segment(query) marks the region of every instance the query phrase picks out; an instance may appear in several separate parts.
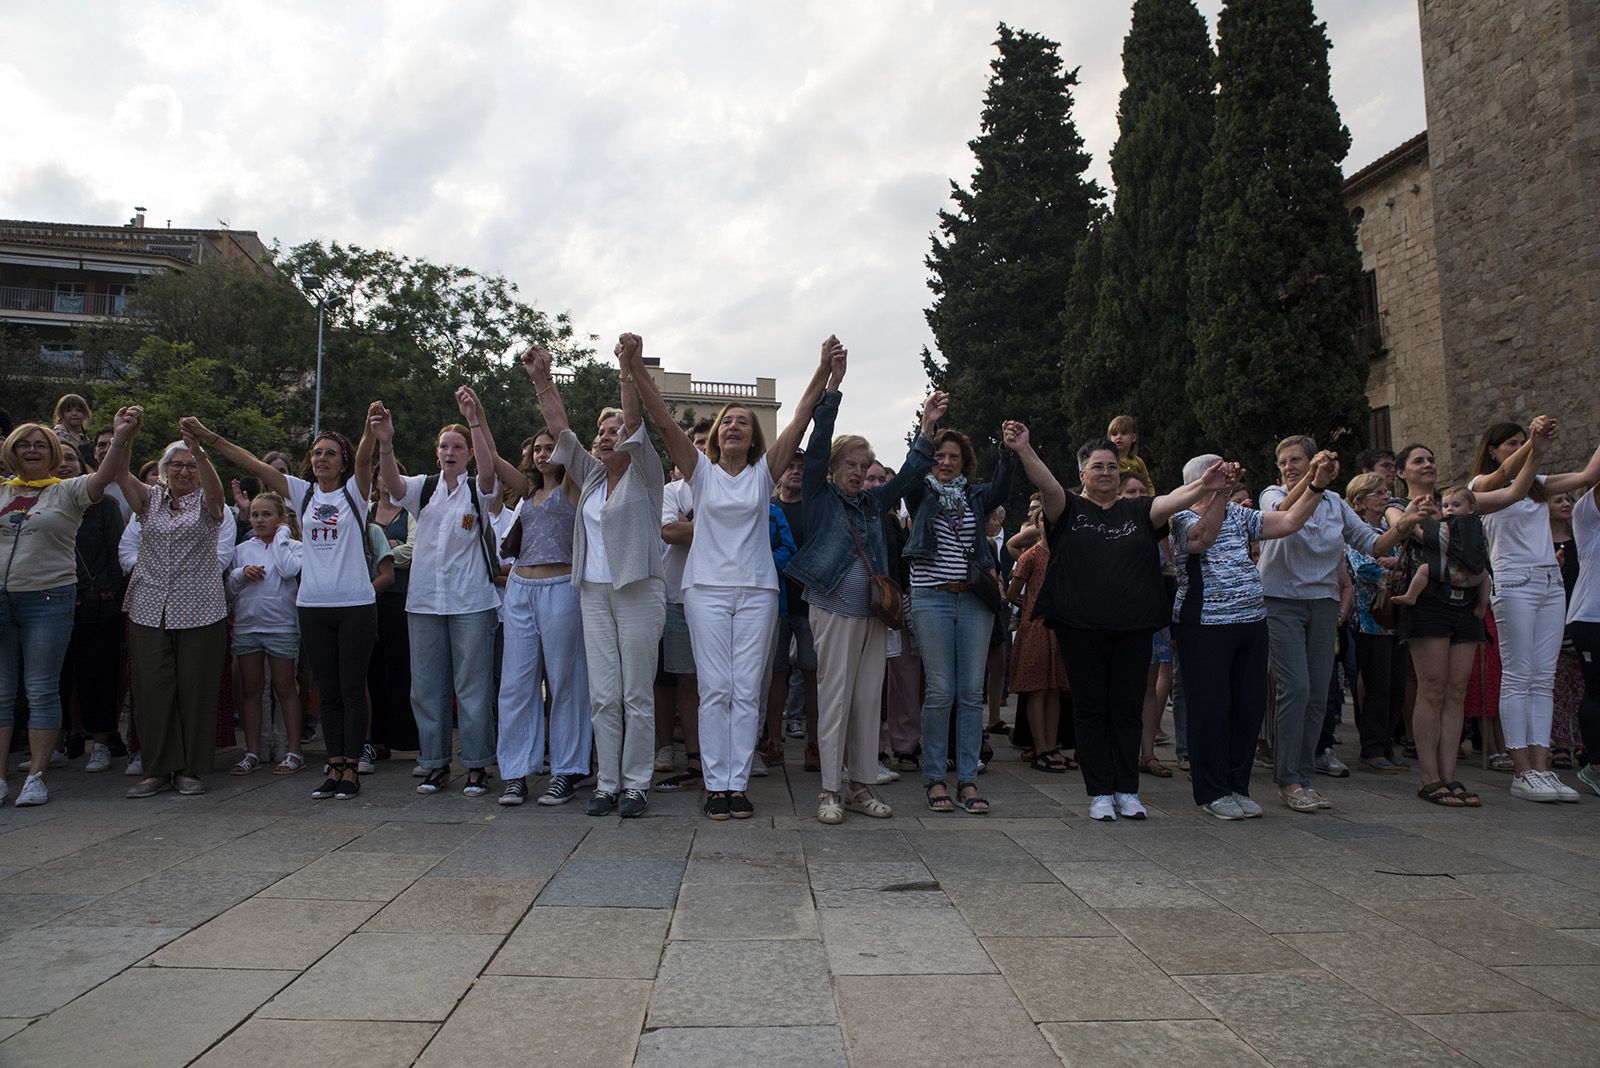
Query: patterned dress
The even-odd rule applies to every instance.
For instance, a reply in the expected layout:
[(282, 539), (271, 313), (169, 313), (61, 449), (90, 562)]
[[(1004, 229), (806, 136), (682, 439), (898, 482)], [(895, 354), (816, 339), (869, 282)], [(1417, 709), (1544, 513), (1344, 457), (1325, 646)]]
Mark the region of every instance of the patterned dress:
[(1010, 690), (1014, 693), (1029, 693), (1053, 689), (1068, 690), (1068, 681), (1058, 642), (1043, 623), (1032, 616), (1048, 568), (1050, 553), (1047, 542), (1042, 540), (1022, 554), (1013, 571), (1013, 581), (1022, 581), (1024, 590), (1024, 598), (1018, 626), (1014, 636), (1010, 669)]

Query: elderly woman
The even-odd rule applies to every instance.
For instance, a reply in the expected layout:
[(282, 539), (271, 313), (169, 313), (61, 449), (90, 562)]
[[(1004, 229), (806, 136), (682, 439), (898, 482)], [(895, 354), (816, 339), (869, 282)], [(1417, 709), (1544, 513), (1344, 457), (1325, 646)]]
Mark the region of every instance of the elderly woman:
[[(643, 344), (636, 335), (623, 334), (614, 350), (621, 365), (621, 410), (607, 409), (600, 414), (595, 452), (586, 451), (572, 429), (551, 372), (551, 353), (536, 344), (523, 355), (524, 365), (534, 383), (542, 415), (558, 442), (551, 458), (579, 486), (573, 521), (568, 583), (579, 591), (589, 703), (596, 751), (596, 789), (585, 810), (589, 815), (602, 817), (616, 808), (624, 818), (642, 817), (647, 807), (655, 756), (653, 687), (659, 643), (665, 622), (665, 577), (660, 538), (664, 472), (660, 457), (649, 440), (640, 414), (638, 393), (633, 364)], [(564, 786), (575, 786), (587, 770), (587, 746), (569, 722), (563, 731), (568, 765)]]
[(1094, 820), (1143, 819), (1148, 815), (1139, 798), (1138, 758), (1152, 637), (1168, 621), (1166, 588), (1160, 569), (1158, 544), (1172, 515), (1229, 486), (1236, 470), (1218, 460), (1181, 488), (1159, 497), (1121, 497), (1117, 445), (1106, 439), (1090, 441), (1077, 451), (1082, 494), (1067, 493), (1029, 444), (1027, 428), (1018, 423), (1005, 424), (1006, 447), (1016, 450), (1027, 474), (1040, 491), (1052, 559), (1036, 614), (1057, 634), (1072, 690), (1078, 760), (1090, 799), (1089, 813)]
[[(877, 488), (864, 489), (865, 474), (875, 458), (869, 442), (856, 435), (833, 436), (842, 395), (838, 390), (847, 370), (847, 355), (834, 355), (829, 381), (812, 414), (813, 428), (805, 459), (802, 491), (808, 537), (785, 571), (804, 586), (818, 657), (818, 745), (823, 783), (816, 818), (826, 824), (842, 823), (845, 809), (879, 819), (892, 816), (892, 809), (873, 792), (876, 779), (887, 626), (871, 612), (871, 584), (876, 577), (889, 577), (881, 515), (896, 505), (908, 485), (922, 478), (932, 465), (932, 437), (949, 401), (944, 393), (934, 393), (925, 402), (920, 435), (913, 444), (898, 475)], [(841, 802), (842, 777), (847, 752), (851, 776)]]
[[(822, 343), (820, 362), (797, 405), (793, 419), (769, 449), (753, 410), (736, 402), (723, 406), (716, 419), (703, 457), (676, 422), (643, 362), (642, 345), (635, 335), (624, 335), (623, 381), (637, 383), (642, 402), (661, 435), (672, 460), (693, 489), (695, 528), (682, 582), (700, 692), (700, 736), (707, 817), (716, 821), (753, 816), (755, 810), (746, 793), (757, 742), (761, 695), (769, 675), (766, 666), (777, 613), (779, 582), (773, 556), (770, 497), (778, 476), (789, 463), (830, 374), (833, 357), (846, 351), (834, 336)], [(649, 698), (649, 676), (645, 675), (644, 696)], [(658, 560), (660, 525), (655, 525)]]
[[(1289, 536), (1299, 530), (1312, 515), (1337, 466), (1325, 458), (1311, 471), (1312, 487), (1288, 511), (1262, 512), (1230, 502), (1242, 471), (1230, 464), (1227, 484), (1190, 508), (1170, 517), (1178, 584), (1172, 618), (1185, 689), (1187, 744), (1195, 803), (1222, 821), (1261, 816), (1262, 807), (1249, 797), (1249, 783), (1257, 739), (1267, 706), (1268, 629), (1260, 575), (1249, 554), (1252, 542)], [(1222, 457), (1209, 453), (1190, 459), (1182, 470), (1184, 479), (1193, 483)]]
[[(26, 422), (13, 429), (0, 446), (0, 466), (13, 475), (0, 484), (0, 760), (6, 760), (13, 731), (19, 681), (28, 701), (30, 769), (16, 800), (18, 806), (41, 805), (49, 799), (44, 777), (62, 721), (59, 681), (74, 622), (78, 575), (74, 543), (88, 506), (101, 500), (114, 474), (114, 465), (104, 465), (93, 474), (62, 479), (56, 473), (63, 463), (63, 442), (48, 426)], [(113, 447), (123, 458), (135, 428), (130, 423)], [(10, 793), (4, 777), (0, 775), (0, 802)]]
[[(406, 604), (411, 667), (411, 702), (420, 740), (419, 764), (428, 771), (416, 792), (427, 795), (441, 791), (449, 781), (452, 756), (452, 708), (459, 724), (461, 761), (467, 772), (462, 794), (481, 797), (488, 789), (487, 765), (494, 759), (494, 651), (499, 601), (495, 580), (499, 574), (497, 546), (489, 520), (499, 489), (494, 465), (495, 445), (478, 397), (469, 387), (459, 387), (454, 398), (466, 425), (448, 424), (436, 434), (437, 474), (402, 476), (394, 457), (392, 414), (382, 407), (368, 419), (379, 449), (379, 468), (393, 502), (405, 508), (416, 520)], [(476, 455), (484, 456), (475, 478), (467, 468)]]
[[(224, 486), (199, 442), (193, 420), (180, 421), (183, 439), (168, 446), (160, 460), (162, 483), (147, 488), (127, 469), (125, 449), (116, 449), (107, 457), (140, 525), (140, 545), (126, 594), (135, 712), (145, 775), (127, 792), (130, 798), (149, 797), (172, 786), (186, 796), (205, 792), (201, 776), (211, 771), (214, 752), (217, 674), (227, 646), (225, 587), (217, 556), (218, 532), (226, 514)], [(131, 437), (143, 422), (143, 411), (136, 406), (117, 414), (118, 440), (122, 438), (125, 420), (133, 425)]]

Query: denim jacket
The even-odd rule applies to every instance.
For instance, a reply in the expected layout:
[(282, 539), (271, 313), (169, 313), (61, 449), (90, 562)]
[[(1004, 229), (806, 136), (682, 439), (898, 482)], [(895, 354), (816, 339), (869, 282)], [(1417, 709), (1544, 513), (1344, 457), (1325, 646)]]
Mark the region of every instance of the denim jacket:
[[(985, 516), (1009, 497), (1017, 463), (1013, 451), (1001, 447), (991, 482), (977, 485), (969, 484), (966, 492), (968, 504), (978, 518), (974, 526), (974, 541), (969, 559), (985, 569), (997, 569), (993, 545), (986, 533)], [(924, 480), (920, 478), (904, 492), (906, 503), (912, 514), (911, 534), (901, 554), (909, 560), (933, 560), (937, 553), (937, 536), (934, 525), (941, 506), (937, 495), (930, 493)]]
[(855, 559), (855, 544), (859, 539), (873, 575), (890, 575), (880, 515), (893, 508), (912, 485), (919, 484), (932, 466), (932, 442), (924, 436), (918, 435), (897, 475), (883, 486), (867, 489), (852, 499), (827, 479), (834, 427), (843, 394), (827, 391), (813, 409), (813, 428), (805, 453), (802, 496), (807, 538), (783, 573), (803, 586), (828, 593), (835, 589)]

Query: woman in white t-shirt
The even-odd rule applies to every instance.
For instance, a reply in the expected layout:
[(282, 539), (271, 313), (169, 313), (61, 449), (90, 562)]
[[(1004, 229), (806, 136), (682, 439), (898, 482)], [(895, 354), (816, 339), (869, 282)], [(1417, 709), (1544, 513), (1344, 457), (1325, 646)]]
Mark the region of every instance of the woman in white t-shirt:
[[(386, 538), (369, 536), (364, 503), (369, 496), (374, 438), (369, 425), (355, 449), (341, 433), (324, 430), (313, 439), (308, 460), (313, 482), (287, 475), (189, 418), (179, 424), (260, 480), (263, 488), (281, 495), (298, 518), (303, 532), (301, 580), (297, 600), (300, 630), (320, 695), (320, 719), (328, 756), (328, 776), (312, 793), (313, 799), (356, 797), (360, 788), (357, 769), (367, 731), (367, 671), (376, 631), (375, 588), (379, 544), (387, 550)], [(383, 410), (380, 402), (372, 402), (369, 417)]]
[(1586, 755), (1585, 763), (1577, 772), (1578, 780), (1600, 796), (1600, 501), (1594, 488), (1573, 502), (1571, 520), (1572, 532), (1578, 559), (1578, 574), (1568, 603), (1567, 631), (1579, 655), (1585, 686), (1579, 713), (1580, 730)]
[[(1598, 448), (1584, 470), (1540, 475), (1528, 497), (1483, 519), (1494, 577), (1492, 600), (1502, 665), (1499, 717), (1515, 772), (1511, 785), (1512, 796), (1542, 802), (1579, 800), (1579, 794), (1548, 769), (1555, 675), (1566, 615), (1566, 598), (1545, 502), (1550, 494), (1575, 491), (1600, 480), (1600, 452)], [(1469, 485), (1476, 492), (1507, 486), (1522, 466), (1516, 455), (1528, 438), (1525, 428), (1505, 421), (1490, 426), (1479, 441)]]
[(835, 355), (846, 353), (836, 336), (822, 342), (820, 362), (797, 405), (792, 420), (768, 450), (759, 422), (751, 408), (731, 402), (718, 413), (703, 457), (673, 417), (642, 358), (642, 348), (636, 345), (624, 353), (624, 379), (636, 381), (645, 408), (663, 438), (671, 458), (694, 490), (695, 533), (683, 574), (684, 605), (693, 645), (700, 696), (699, 731), (706, 796), (705, 813), (711, 819), (748, 818), (754, 810), (745, 793), (757, 739), (761, 692), (778, 599), (778, 576), (773, 563), (769, 529), (769, 500), (778, 475), (787, 467), (820, 399)]
[[(62, 480), (53, 475), (62, 462), (63, 442), (48, 426), (25, 422), (11, 431), (0, 447), (0, 465), (13, 476), (0, 485), (0, 762), (9, 754), (19, 682), (28, 697), (30, 770), (16, 801), (19, 806), (44, 804), (48, 796), (43, 780), (61, 724), (60, 675), (73, 625), (77, 589), (76, 536), (86, 508), (101, 499), (116, 467), (105, 463), (93, 474)], [(111, 449), (125, 452), (137, 427), (124, 413), (118, 412), (118, 432)], [(10, 791), (0, 774), (0, 802)]]

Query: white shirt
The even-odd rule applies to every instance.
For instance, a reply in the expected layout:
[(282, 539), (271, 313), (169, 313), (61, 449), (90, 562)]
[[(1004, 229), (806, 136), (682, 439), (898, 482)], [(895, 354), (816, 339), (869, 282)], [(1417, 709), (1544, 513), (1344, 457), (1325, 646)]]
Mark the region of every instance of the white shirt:
[(601, 515), (608, 496), (606, 483), (602, 480), (580, 501), (580, 516), (585, 528), (586, 548), (582, 578), (584, 582), (611, 584), (612, 578), (601, 523)]
[[(668, 603), (681, 604), (683, 600), (682, 591), (684, 571), (691, 545), (663, 543), (663, 560), (665, 571), (666, 599)], [(693, 489), (687, 480), (677, 480), (664, 486), (661, 522), (663, 526), (686, 519), (693, 513), (694, 503)]]
[(778, 590), (778, 579), (773, 560), (769, 529), (770, 496), (775, 483), (765, 459), (759, 459), (734, 477), (707, 458), (701, 458), (695, 465), (690, 481), (693, 491), (696, 532), (688, 554), (683, 577), (684, 590), (698, 585)]
[[(1484, 516), (1483, 520), (1492, 568), (1497, 574), (1512, 570), (1557, 565), (1553, 536), (1551, 531), (1547, 504), (1528, 497), (1499, 511)], [(1536, 475), (1537, 482), (1543, 483), (1546, 476)]]
[[(353, 475), (343, 487), (327, 492), (300, 478), (290, 475), (286, 479), (290, 493), (289, 505), (300, 517), (303, 535), (302, 572), (297, 604), (304, 607), (348, 607), (375, 603), (376, 598), (368, 568), (363, 540), (366, 536), (365, 514), (352, 511), (350, 506), (352, 499), (359, 507), (362, 497)], [(307, 490), (313, 490), (310, 499), (306, 505)]]
[(485, 494), (478, 489), (476, 479), (463, 474), (452, 491), (441, 474), (428, 502), (420, 500), (426, 475), (404, 476), (405, 494), (391, 499), (416, 517), (417, 525), (411, 564), (406, 608), (408, 612), (433, 615), (465, 614), (498, 608), (499, 599), (487, 570), (481, 533), (476, 525), (480, 514), (489, 522), (495, 490)]
[(1600, 622), (1600, 507), (1596, 491), (1592, 490), (1574, 503), (1572, 518), (1573, 537), (1577, 547), (1580, 571), (1569, 601), (1567, 622)]
[[(303, 544), (291, 537), (287, 527), (279, 525), (270, 544), (254, 535), (234, 548), (226, 583), (228, 592), (234, 603), (234, 633), (298, 634), (298, 622), (296, 604), (302, 560)], [(262, 566), (266, 576), (260, 581), (249, 581), (243, 574), (246, 566)]]
[(116, 500), (121, 511), (125, 526), (133, 517), (133, 512), (120, 485), (115, 480), (105, 487), (104, 493)]
[[(499, 554), (499, 547), (514, 525), (519, 521), (518, 508), (509, 505), (503, 507), (498, 514), (488, 517), (494, 531), (497, 559), (502, 568), (515, 566), (515, 557), (507, 557)], [(499, 604), (498, 613), (500, 621), (504, 623), (504, 605), (507, 588), (506, 584), (495, 587)]]

